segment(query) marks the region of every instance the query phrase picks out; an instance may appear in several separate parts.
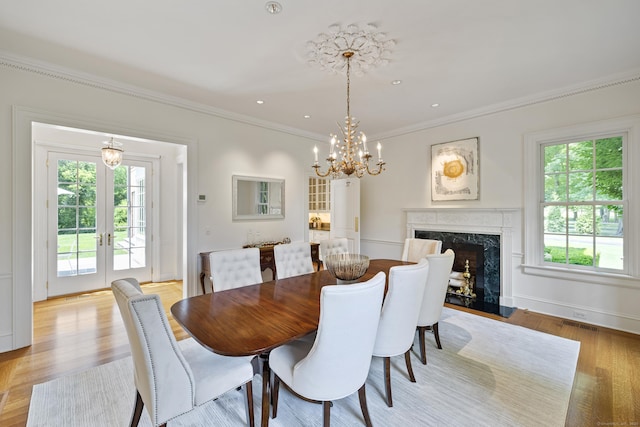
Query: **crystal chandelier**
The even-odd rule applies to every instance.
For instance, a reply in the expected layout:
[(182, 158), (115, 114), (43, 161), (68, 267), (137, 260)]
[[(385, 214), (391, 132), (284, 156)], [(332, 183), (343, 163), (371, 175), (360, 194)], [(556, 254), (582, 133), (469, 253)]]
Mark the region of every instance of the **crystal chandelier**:
[(119, 166), (122, 162), (123, 156), (122, 144), (115, 141), (113, 137), (108, 141), (103, 142), (107, 146), (102, 148), (102, 159), (104, 164), (110, 168), (114, 169)]
[(351, 25), (345, 31), (336, 26), (330, 28), (330, 35), (321, 34), (318, 42), (309, 42), (309, 62), (319, 65), (334, 72), (339, 72), (346, 69), (347, 83), (347, 113), (343, 127), (338, 123), (342, 136), (341, 140), (336, 134), (331, 134), (330, 152), (326, 160), (328, 167), (327, 172), (321, 172), (318, 160), (318, 148), (314, 146), (314, 155), (315, 159), (313, 167), (317, 176), (326, 177), (330, 175), (334, 178), (354, 175), (359, 178), (365, 174), (378, 175), (384, 170), (385, 163), (382, 158), (382, 145), (377, 143), (377, 161), (372, 168), (369, 163), (373, 157), (368, 150), (366, 135), (362, 131), (358, 132), (359, 121), (350, 115), (350, 84), (351, 68), (353, 63), (357, 74), (362, 74), (364, 70), (372, 66), (385, 64), (389, 61), (384, 57), (395, 43), (391, 40), (384, 40), (384, 34), (374, 31), (375, 27), (370, 25), (361, 30), (355, 25)]

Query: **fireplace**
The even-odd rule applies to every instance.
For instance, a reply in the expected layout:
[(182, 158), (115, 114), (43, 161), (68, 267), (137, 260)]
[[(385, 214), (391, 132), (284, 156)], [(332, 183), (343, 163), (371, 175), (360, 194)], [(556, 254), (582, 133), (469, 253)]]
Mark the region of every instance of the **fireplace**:
[(447, 299), (450, 303), (462, 305), (484, 311), (495, 313), (499, 312), (500, 294), (500, 236), (484, 234), (441, 232), (422, 230), (415, 230), (413, 237), (418, 238), (438, 240), (442, 241), (442, 251), (453, 249), (455, 256), (452, 272), (465, 273), (467, 263), (475, 294), (474, 298), (461, 296), (454, 293), (449, 294)]
[(475, 297), (461, 295), (454, 292), (447, 294), (447, 302), (464, 306), (482, 311), (507, 316), (514, 310), (507, 306), (511, 295), (505, 295), (505, 289), (510, 292), (511, 262), (511, 216), (514, 210), (475, 209), (471, 210), (459, 209), (407, 209), (407, 237), (441, 240), (443, 253), (446, 249), (452, 249), (456, 255), (452, 270), (461, 274), (465, 272), (465, 265), (468, 260), (468, 269), (473, 281), (473, 289)]

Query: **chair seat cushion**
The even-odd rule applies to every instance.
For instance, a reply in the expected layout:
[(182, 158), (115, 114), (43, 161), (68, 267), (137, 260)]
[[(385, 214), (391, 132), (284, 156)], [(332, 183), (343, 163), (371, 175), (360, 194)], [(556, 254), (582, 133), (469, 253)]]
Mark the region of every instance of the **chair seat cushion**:
[(269, 358), (269, 364), (274, 373), (278, 375), (283, 382), (296, 391), (293, 381), (293, 371), (297, 363), (308, 355), (314, 343), (315, 336), (311, 336), (312, 338), (306, 337), (281, 346), (271, 351)]
[(190, 365), (193, 375), (196, 380), (195, 405), (200, 405), (221, 395), (237, 387), (240, 381), (248, 382), (252, 379), (254, 374), (251, 360), (255, 356), (237, 357), (229, 357), (216, 354), (206, 349), (194, 341), (192, 345), (185, 346), (182, 350), (184, 356)]

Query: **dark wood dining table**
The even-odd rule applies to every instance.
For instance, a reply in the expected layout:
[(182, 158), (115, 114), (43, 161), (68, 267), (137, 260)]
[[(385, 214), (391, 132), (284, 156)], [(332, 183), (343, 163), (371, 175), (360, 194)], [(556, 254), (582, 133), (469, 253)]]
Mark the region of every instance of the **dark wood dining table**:
[[(268, 353), (275, 348), (314, 332), (318, 326), (320, 307), (320, 292), (323, 286), (337, 285), (335, 277), (326, 269), (313, 273), (192, 297), (176, 302), (171, 308), (172, 315), (183, 328), (201, 345), (218, 354), (229, 356), (261, 355), (263, 360), (262, 375), (263, 379), (262, 398), (262, 426), (267, 426), (269, 418), (269, 394), (270, 372), (268, 364)], [(389, 269), (394, 266), (414, 263), (385, 259), (372, 259), (366, 273), (359, 281), (366, 281), (382, 270), (388, 276)]]

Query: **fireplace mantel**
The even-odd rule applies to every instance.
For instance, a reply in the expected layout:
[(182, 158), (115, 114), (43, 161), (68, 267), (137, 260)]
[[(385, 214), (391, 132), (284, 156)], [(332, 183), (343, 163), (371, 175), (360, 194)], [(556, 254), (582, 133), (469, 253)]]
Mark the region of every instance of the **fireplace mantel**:
[(403, 209), (406, 215), (407, 237), (412, 237), (413, 233), (416, 229), (421, 230), (425, 229), (437, 231), (445, 231), (490, 234), (502, 234), (506, 229), (511, 230), (514, 222), (514, 215), (519, 213), (519, 209), (438, 209), (428, 208), (422, 209), (417, 208), (413, 209)]
[(519, 209), (499, 209), (461, 208), (457, 209), (445, 208), (440, 209), (432, 208), (404, 208), (406, 223), (406, 237), (414, 237), (416, 230), (435, 231), (459, 233), (491, 234), (500, 236), (500, 305), (512, 306), (512, 283), (513, 229), (517, 221), (517, 216), (521, 214)]

